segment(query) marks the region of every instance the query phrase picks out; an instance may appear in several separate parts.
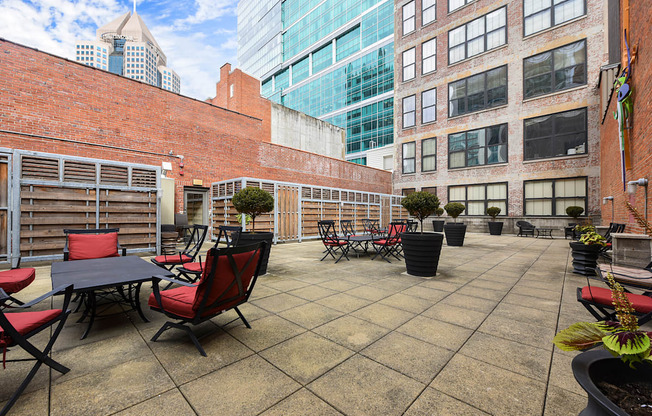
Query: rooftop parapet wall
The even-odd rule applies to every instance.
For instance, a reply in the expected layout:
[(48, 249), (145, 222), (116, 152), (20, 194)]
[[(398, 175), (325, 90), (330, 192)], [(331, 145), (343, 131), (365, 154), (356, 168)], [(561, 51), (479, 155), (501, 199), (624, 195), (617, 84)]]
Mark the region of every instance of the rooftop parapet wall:
[[(5, 40), (0, 38), (0, 76), (3, 81), (0, 87), (0, 147), (12, 148), (157, 165), (164, 161), (172, 162), (173, 170), (168, 176), (176, 179), (177, 189), (193, 184), (193, 180), (201, 180), (206, 184), (230, 178), (243, 176), (391, 194), (391, 175), (387, 172), (286, 147), (267, 143), (269, 137), (262, 120), (176, 94), (136, 81), (86, 66)], [(180, 176), (179, 159), (168, 153), (183, 155), (184, 175)]]

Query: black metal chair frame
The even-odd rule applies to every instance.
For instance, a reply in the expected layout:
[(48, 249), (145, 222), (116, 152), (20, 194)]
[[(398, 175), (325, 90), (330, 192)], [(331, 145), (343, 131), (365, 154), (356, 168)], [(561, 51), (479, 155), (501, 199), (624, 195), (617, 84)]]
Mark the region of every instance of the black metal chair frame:
[[(18, 307), (19, 309), (28, 308), (56, 294), (64, 292), (64, 300), (61, 309), (63, 312), (53, 319), (26, 334), (22, 335), (12, 326), (1, 307), (0, 308), (0, 326), (11, 341), (5, 348), (20, 347), (34, 358), (12, 359), (7, 359), (2, 361), (10, 362), (37, 361), (34, 365), (27, 376), (2, 409), (0, 415), (6, 415), (26, 388), (33, 378), (42, 364), (44, 364), (61, 373), (65, 374), (70, 370), (48, 356), (65, 323), (68, 316), (71, 312), (68, 308), (70, 303), (73, 291), (73, 285), (59, 287), (33, 300)], [(52, 326), (58, 322), (58, 324), (52, 333), (48, 342), (45, 348), (39, 349), (28, 340), (34, 335)], [(0, 307), (11, 298), (0, 288)]]
[[(320, 237), (326, 249), (326, 254), (322, 257), (320, 261), (323, 261), (328, 255), (332, 256), (337, 264), (344, 256), (349, 262), (348, 253), (351, 245), (348, 239), (339, 237), (335, 228), (334, 220), (324, 220), (322, 221), (318, 221), (318, 226)], [(338, 249), (340, 252), (339, 258), (336, 257)]]
[[(207, 285), (204, 296), (194, 317), (192, 318), (183, 317), (162, 308), (161, 290), (159, 285), (162, 280), (188, 287), (198, 286), (164, 276), (153, 276), (153, 291), (155, 299), (160, 307), (156, 308), (150, 306), (150, 309), (163, 313), (168, 317), (178, 321), (178, 322), (167, 321), (150, 340), (154, 343), (167, 329), (176, 328), (186, 332), (202, 356), (208, 356), (189, 325), (197, 325), (213, 318), (231, 309), (235, 311), (246, 327), (251, 329), (250, 325), (238, 307), (248, 301), (257, 280), (262, 261), (263, 254), (266, 243), (261, 242), (251, 245), (218, 249), (214, 247), (209, 250), (209, 256), (212, 260), (210, 271), (203, 283)], [(219, 261), (228, 261), (233, 271), (235, 278), (218, 298), (210, 304), (206, 303), (215, 280), (221, 278), (216, 273)], [(258, 253), (258, 262), (253, 276), (248, 287), (243, 287), (242, 276), (255, 257)], [(232, 256), (238, 254), (251, 252), (251, 256), (241, 270), (238, 268)], [(237, 304), (230, 306), (226, 309), (222, 309), (210, 314), (204, 315), (204, 311), (211, 311), (223, 305), (232, 303), (237, 300)], [(223, 297), (237, 285), (238, 295), (227, 298)]]
[(370, 219), (362, 219), (364, 229), (364, 233), (372, 235), (376, 234), (380, 234), (378, 220)]
[(605, 234), (605, 241), (606, 245), (600, 250), (600, 256), (604, 258), (609, 261), (611, 261), (611, 257), (608, 252), (612, 250), (612, 241), (613, 239), (612, 234), (617, 233), (623, 233), (626, 227), (626, 224), (616, 223), (610, 223), (610, 226)]
[(570, 237), (572, 241), (576, 239), (575, 227), (578, 223), (568, 223), (568, 226), (564, 227), (564, 238)]
[[(600, 303), (593, 301), (583, 299), (582, 294), (582, 287), (577, 287), (577, 299), (598, 321), (609, 320), (616, 320), (617, 318), (614, 306), (611, 302), (607, 303)], [(638, 316), (638, 324), (642, 325), (648, 322), (652, 319), (652, 312), (644, 313), (635, 312), (635, 315)], [(610, 288), (609, 282), (602, 275), (601, 270), (597, 266), (596, 273), (597, 279), (601, 280), (604, 283)], [(629, 292), (628, 287), (632, 286), (622, 282), (619, 282), (625, 291)], [(587, 286), (591, 294), (591, 288), (590, 279), (595, 277), (591, 277), (587, 276)], [(650, 297), (649, 292), (642, 294), (637, 296), (645, 296)], [(594, 298), (592, 294), (590, 298)]]
[[(24, 305), (24, 302), (12, 296), (12, 295), (17, 292), (9, 292), (5, 291), (5, 293), (8, 297), (8, 301), (12, 302), (10, 303), (12, 304), (4, 304), (4, 302), (0, 308), (11, 308), (15, 306), (20, 306)], [(12, 265), (11, 270), (19, 269), (20, 267), (21, 257), (19, 257), (15, 267), (13, 266)], [(1, 287), (0, 290), (4, 290)]]
[[(203, 244), (208, 230), (208, 226), (195, 224), (192, 230), (191, 237), (189, 238), (185, 247), (182, 251), (178, 253), (179, 261), (172, 263), (170, 262), (164, 263), (151, 259), (153, 263), (171, 272), (173, 268), (184, 263), (194, 262)], [(184, 261), (183, 256), (188, 256), (189, 260)], [(166, 257), (172, 259), (175, 255), (169, 255)]]
[(536, 230), (536, 226), (526, 221), (517, 221), (516, 224), (518, 228), (519, 226), (519, 232), (516, 236), (526, 236), (530, 235), (534, 238), (534, 231)]
[(398, 227), (406, 225), (403, 221), (398, 222), (390, 222), (386, 238), (385, 236), (373, 239), (372, 244), (377, 253), (370, 259), (373, 260), (379, 255), (390, 264), (389, 256), (390, 255), (400, 261), (399, 246), (400, 235)]
[[(104, 229), (64, 229), (63, 231), (66, 236), (66, 239), (64, 247), (64, 261), (69, 261), (69, 257), (68, 236), (71, 234), (99, 234), (118, 233), (120, 229), (118, 228), (106, 228)], [(121, 246), (118, 242), (117, 249), (121, 256), (126, 256), (126, 248)]]
[[(238, 226), (222, 226), (222, 225), (217, 228), (219, 229), (214, 248), (218, 248), (219, 243), (221, 243), (223, 238), (227, 248), (238, 245), (239, 238), (242, 228)], [(203, 272), (203, 264), (201, 255), (198, 256), (200, 268), (199, 270), (190, 270), (183, 266), (187, 264), (187, 262), (177, 267), (177, 273), (176, 275), (177, 279), (186, 281), (190, 283), (196, 282)], [(169, 284), (166, 289), (170, 286)]]

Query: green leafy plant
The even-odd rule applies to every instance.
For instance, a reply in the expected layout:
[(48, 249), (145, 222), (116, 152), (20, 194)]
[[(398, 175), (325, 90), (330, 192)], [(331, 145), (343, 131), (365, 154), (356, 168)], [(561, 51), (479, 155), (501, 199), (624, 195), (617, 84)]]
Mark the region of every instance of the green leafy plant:
[(646, 361), (652, 363), (651, 352), (652, 352), (650, 339), (652, 332), (643, 331), (639, 328), (633, 307), (622, 287), (614, 278), (612, 274), (608, 272), (607, 281), (611, 289), (612, 300), (616, 311), (617, 321), (603, 321), (594, 323), (588, 322), (578, 322), (561, 331), (554, 337), (553, 342), (557, 347), (565, 351), (585, 350), (601, 344), (608, 351), (616, 357), (620, 356), (621, 360), (633, 368), (635, 363)]
[(493, 206), (492, 207), (488, 207), (486, 212), (487, 212), (488, 215), (491, 216), (494, 222), (496, 221), (496, 217), (500, 214), (501, 210), (501, 208)]
[(577, 221), (579, 216), (584, 212), (584, 208), (583, 207), (575, 206), (570, 206), (566, 208), (566, 211), (567, 215), (573, 218)]
[[(244, 214), (245, 220), (245, 225), (248, 225), (252, 220), (251, 216), (247, 214)], [(243, 214), (240, 213), (236, 215), (236, 219), (239, 224), (242, 224), (242, 220)]]
[(581, 235), (585, 233), (594, 232), (596, 231), (595, 227), (592, 225), (576, 225), (574, 229), (577, 234)]
[(442, 216), (444, 214), (445, 210), (443, 208), (439, 207), (435, 210), (435, 215), (438, 217)]
[(457, 202), (448, 202), (444, 207), (444, 208), (449, 216), (451, 216), (454, 220), (455, 223), (457, 218), (463, 211), (464, 213), (465, 207), (463, 204)]
[(254, 187), (247, 187), (237, 192), (233, 197), (232, 202), (236, 210), (241, 214), (247, 215), (251, 218), (252, 224), (252, 231), (255, 231), (255, 218), (261, 214), (269, 212), (274, 209), (274, 199), (270, 194), (262, 189)]
[(605, 238), (601, 235), (594, 231), (589, 231), (581, 234), (580, 242), (586, 245), (599, 245), (603, 247), (606, 246)]
[(438, 197), (431, 193), (424, 191), (417, 192), (414, 192), (404, 197), (400, 204), (414, 217), (420, 222), (421, 232), (423, 234), (423, 220), (433, 214), (435, 214), (440, 204)]

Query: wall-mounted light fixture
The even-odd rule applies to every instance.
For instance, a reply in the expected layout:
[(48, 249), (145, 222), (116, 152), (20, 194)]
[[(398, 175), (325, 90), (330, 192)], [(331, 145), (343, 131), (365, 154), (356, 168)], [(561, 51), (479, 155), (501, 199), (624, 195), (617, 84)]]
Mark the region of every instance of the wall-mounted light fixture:
[(636, 193), (637, 187), (644, 187), (645, 191), (644, 204), (644, 212), (645, 220), (648, 221), (648, 210), (647, 206), (648, 192), (648, 179), (644, 178), (641, 178), (635, 181), (629, 181), (627, 184), (627, 194), (633, 195)]
[(611, 222), (614, 222), (614, 198), (613, 196), (609, 196), (607, 197), (603, 197), (603, 205), (607, 204), (607, 202), (611, 201)]
[(172, 168), (172, 166), (171, 162), (162, 162), (162, 176), (165, 177), (166, 177), (168, 172), (171, 172)]

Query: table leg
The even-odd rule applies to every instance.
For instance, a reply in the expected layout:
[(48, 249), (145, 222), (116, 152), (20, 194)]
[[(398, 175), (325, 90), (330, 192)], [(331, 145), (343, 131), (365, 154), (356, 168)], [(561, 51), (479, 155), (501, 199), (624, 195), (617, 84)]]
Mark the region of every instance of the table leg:
[(85, 313), (90, 309), (90, 317), (88, 325), (86, 330), (82, 336), (81, 339), (85, 339), (89, 333), (92, 326), (93, 325), (96, 313), (96, 300), (95, 293), (96, 292), (92, 291), (87, 294), (87, 296), (89, 300), (89, 304)]
[(135, 298), (134, 300), (136, 309), (141, 318), (144, 322), (149, 322), (149, 321), (144, 314), (141, 307), (140, 300), (140, 290), (142, 283), (138, 283), (136, 284), (135, 293)]

